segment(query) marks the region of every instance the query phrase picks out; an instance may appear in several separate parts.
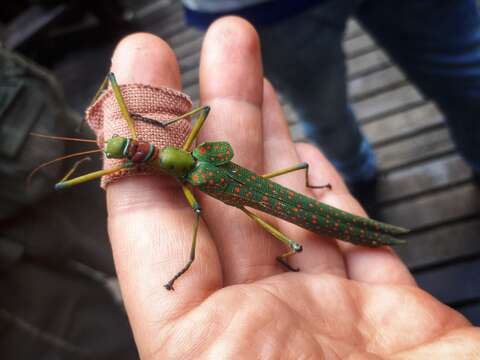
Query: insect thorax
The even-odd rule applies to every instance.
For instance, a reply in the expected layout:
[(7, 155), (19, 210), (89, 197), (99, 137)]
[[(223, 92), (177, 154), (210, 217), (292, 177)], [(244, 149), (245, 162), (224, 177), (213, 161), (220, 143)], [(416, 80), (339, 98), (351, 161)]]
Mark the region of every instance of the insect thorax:
[(156, 162), (161, 170), (175, 177), (180, 178), (184, 178), (194, 168), (195, 164), (195, 160), (190, 153), (184, 150), (171, 146), (165, 146), (160, 153)]

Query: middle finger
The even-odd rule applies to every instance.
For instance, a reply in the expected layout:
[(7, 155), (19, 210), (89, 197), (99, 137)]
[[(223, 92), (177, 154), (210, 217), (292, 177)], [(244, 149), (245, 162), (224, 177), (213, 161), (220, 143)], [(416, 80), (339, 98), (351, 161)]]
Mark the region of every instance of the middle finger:
[[(259, 41), (255, 29), (247, 22), (237, 17), (227, 17), (217, 21), (209, 28), (203, 44), (200, 65), (200, 91), (202, 104), (211, 105), (211, 111), (199, 137), (199, 141), (228, 141), (234, 148), (234, 162), (259, 174), (263, 172), (262, 118), (263, 76)], [(222, 204), (217, 200), (202, 195), (201, 199), (204, 209), (204, 217), (216, 242), (223, 266), (224, 280), (225, 285), (248, 282), (284, 271), (275, 263), (275, 256), (281, 252), (281, 246), (257, 224), (236, 208)]]

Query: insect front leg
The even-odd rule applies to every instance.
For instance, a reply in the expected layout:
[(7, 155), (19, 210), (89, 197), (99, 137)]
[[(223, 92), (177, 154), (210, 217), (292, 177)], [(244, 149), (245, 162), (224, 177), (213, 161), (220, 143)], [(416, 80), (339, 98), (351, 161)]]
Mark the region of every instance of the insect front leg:
[(308, 174), (309, 168), (309, 164), (305, 162), (304, 162), (293, 166), (279, 170), (269, 173), (262, 175), (262, 177), (269, 179), (277, 176), (304, 169), (306, 170), (305, 175), (305, 183), (306, 187), (311, 188), (317, 189), (324, 188), (328, 188), (330, 191), (332, 188), (331, 184), (317, 185), (310, 185), (309, 183)]
[(107, 88), (109, 80), (109, 76), (107, 73), (107, 75), (104, 79), (94, 96), (90, 102), (90, 105), (92, 105), (99, 97), (106, 88)]
[[(95, 101), (96, 101), (103, 91), (107, 88), (108, 82), (108, 74), (104, 79), (100, 86), (96, 92), (94, 96), (91, 100), (89, 104), (90, 107)], [(82, 119), (76, 130), (77, 132), (81, 132), (82, 129), (85, 121), (85, 117), (82, 117)]]
[(111, 174), (122, 170), (131, 166), (129, 163), (125, 163), (117, 167), (109, 169), (96, 171), (68, 180), (67, 179), (72, 175), (76, 168), (79, 164), (77, 163), (67, 174), (62, 180), (55, 185), (55, 190), (60, 190), (92, 180), (99, 178), (105, 175)]
[(134, 121), (131, 116), (128, 110), (122, 95), (120, 88), (117, 83), (114, 73), (110, 72), (107, 76), (108, 81), (109, 81), (113, 91), (115, 97), (120, 108), (120, 110), (127, 123), (130, 130), (132, 140), (133, 139), (137, 139), (137, 133), (135, 129)]
[(279, 256), (275, 259), (289, 270), (296, 272), (300, 270), (297, 268), (293, 268), (287, 261), (288, 257), (302, 251), (303, 250), (302, 246), (298, 243), (292, 240), (285, 235), (277, 229), (258, 216), (243, 207), (239, 208), (251, 218), (256, 221), (259, 225), (276, 238), (281, 241), (289, 247), (291, 250)]
[[(110, 72), (107, 75), (100, 86), (95, 95), (91, 100), (90, 105), (94, 103), (105, 89), (106, 89), (108, 84), (110, 83), (115, 97), (120, 108), (120, 110), (128, 125), (131, 134), (131, 138), (137, 139), (137, 135), (134, 124), (134, 120), (128, 110), (115, 77), (114, 73)], [(80, 131), (83, 126), (85, 119), (82, 120), (76, 131)]]
[(189, 259), (185, 266), (166, 284), (163, 286), (168, 290), (174, 290), (173, 285), (175, 281), (189, 269), (195, 258), (195, 254), (197, 238), (198, 229), (201, 211), (201, 207), (188, 187), (182, 184), (182, 189), (186, 198), (188, 202), (192, 208), (195, 214), (195, 219), (193, 227), (193, 236), (190, 254)]

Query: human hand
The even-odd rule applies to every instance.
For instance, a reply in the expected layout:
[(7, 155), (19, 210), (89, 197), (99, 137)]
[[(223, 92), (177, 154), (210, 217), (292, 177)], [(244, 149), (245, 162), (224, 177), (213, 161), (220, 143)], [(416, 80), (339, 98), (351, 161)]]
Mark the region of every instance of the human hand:
[[(285, 251), (284, 247), (239, 210), (197, 193), (203, 209), (198, 238), (196, 259), (192, 266), (176, 283), (176, 291), (168, 291), (162, 286), (187, 262), (192, 236), (193, 212), (184, 199), (178, 183), (168, 178), (135, 177), (124, 179), (107, 187), (109, 233), (118, 275), (126, 308), (141, 357), (147, 359), (232, 359), (295, 359), (304, 358), (325, 359), (432, 358), (473, 358), (480, 355), (480, 332), (463, 317), (418, 288), (405, 266), (388, 247), (375, 249), (360, 247), (317, 236), (291, 224), (269, 218), (270, 222), (304, 246), (304, 252), (290, 258), (291, 265), (300, 267), (300, 273), (287, 273), (275, 262), (275, 257)], [(200, 134), (198, 142), (220, 140), (231, 142), (235, 152), (234, 162), (262, 174), (305, 161), (310, 163), (310, 183), (315, 184), (331, 183), (334, 190), (309, 193), (322, 201), (359, 215), (365, 215), (328, 161), (311, 145), (292, 143), (284, 116), (273, 89), (263, 78), (258, 39), (252, 27), (243, 20), (230, 17), (215, 22), (207, 33), (201, 54), (200, 81), (201, 103), (210, 105), (212, 110)], [(112, 69), (120, 83), (139, 83), (181, 89), (179, 68), (173, 53), (166, 43), (153, 35), (135, 34), (124, 39), (118, 46), (112, 59)], [(275, 180), (297, 191), (308, 193), (304, 186), (304, 173), (281, 176)]]

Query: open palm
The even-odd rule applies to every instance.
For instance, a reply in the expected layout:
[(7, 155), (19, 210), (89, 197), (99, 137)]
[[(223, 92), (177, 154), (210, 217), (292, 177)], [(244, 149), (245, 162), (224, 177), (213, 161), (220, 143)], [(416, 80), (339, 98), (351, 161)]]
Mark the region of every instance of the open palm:
[[(163, 285), (188, 261), (194, 216), (176, 182), (165, 177), (137, 177), (124, 179), (108, 186), (109, 232), (124, 300), (140, 355), (147, 359), (303, 359), (328, 359), (427, 358), (434, 354), (452, 358), (453, 354), (473, 357), (480, 352), (480, 332), (460, 315), (417, 288), (407, 269), (389, 248), (374, 249), (357, 247), (328, 238), (321, 238), (294, 225), (268, 218), (271, 223), (303, 245), (305, 251), (291, 258), (290, 263), (301, 268), (300, 273), (287, 273), (275, 262), (275, 257), (285, 251), (283, 246), (240, 211), (201, 194), (197, 194), (203, 209), (199, 232), (196, 260), (189, 271), (178, 280), (174, 292), (166, 291)], [(317, 190), (309, 195), (339, 208), (362, 215), (363, 211), (350, 195), (336, 172), (319, 151), (309, 145), (292, 143), (284, 116), (273, 89), (263, 78), (258, 39), (253, 28), (243, 20), (230, 17), (215, 22), (207, 33), (201, 54), (200, 81), (201, 103), (211, 105), (212, 111), (199, 136), (199, 142), (221, 140), (231, 142), (235, 152), (234, 162), (261, 174), (306, 161), (311, 164), (309, 181), (313, 184), (332, 184), (332, 191)], [(179, 68), (172, 50), (159, 38), (146, 34), (135, 34), (124, 39), (118, 46), (112, 59), (112, 68), (120, 83), (140, 83), (181, 89)], [(303, 174), (289, 174), (274, 180), (306, 194)]]

